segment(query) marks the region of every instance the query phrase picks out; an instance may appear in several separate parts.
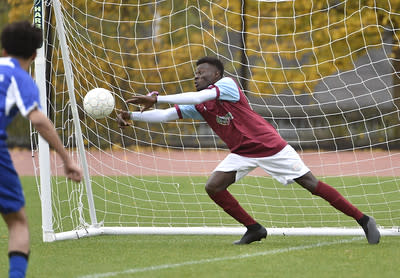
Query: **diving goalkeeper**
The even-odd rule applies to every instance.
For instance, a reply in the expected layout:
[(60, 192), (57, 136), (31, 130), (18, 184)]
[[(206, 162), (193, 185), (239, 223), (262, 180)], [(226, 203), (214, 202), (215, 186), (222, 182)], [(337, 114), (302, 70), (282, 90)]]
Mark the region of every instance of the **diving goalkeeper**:
[[(205, 185), (205, 189), (211, 199), (227, 213), (237, 221), (246, 226), (247, 230), (240, 240), (234, 242), (234, 244), (249, 244), (255, 241), (259, 241), (267, 236), (267, 230), (245, 211), (234, 197), (227, 190), (230, 185), (244, 177), (256, 167), (260, 167), (279, 182), (285, 185), (296, 182), (311, 193), (324, 199), (341, 212), (355, 219), (363, 229), (369, 244), (378, 244), (380, 239), (380, 233), (373, 218), (364, 214), (343, 197), (336, 189), (317, 179), (303, 162), (297, 153), (278, 133), (273, 126), (252, 110), (245, 96), (233, 78), (223, 77), (224, 67), (219, 59), (212, 57), (203, 57), (197, 61), (194, 81), (197, 92), (191, 92), (164, 96), (160, 96), (156, 93), (145, 96), (136, 96), (125, 101), (126, 103), (143, 105), (140, 112), (121, 111), (117, 116), (117, 121), (121, 127), (130, 126), (130, 121), (161, 122), (171, 121), (179, 119), (192, 119), (205, 121), (226, 144), (231, 152), (215, 169)], [(176, 104), (173, 108), (145, 111), (157, 103), (163, 103)]]

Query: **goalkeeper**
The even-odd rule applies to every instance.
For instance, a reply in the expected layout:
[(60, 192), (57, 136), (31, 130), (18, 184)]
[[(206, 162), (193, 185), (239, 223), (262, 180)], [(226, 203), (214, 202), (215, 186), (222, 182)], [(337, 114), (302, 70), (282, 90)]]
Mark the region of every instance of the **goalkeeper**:
[[(234, 242), (234, 244), (246, 244), (266, 238), (267, 230), (247, 213), (233, 196), (226, 190), (230, 185), (244, 177), (251, 171), (257, 167), (261, 167), (270, 175), (284, 185), (296, 182), (312, 194), (322, 197), (338, 210), (355, 219), (363, 229), (369, 244), (377, 244), (380, 239), (380, 233), (373, 218), (364, 214), (343, 197), (337, 190), (316, 178), (303, 162), (297, 153), (278, 133), (273, 126), (252, 110), (245, 96), (235, 81), (228, 77), (223, 77), (224, 67), (221, 61), (213, 57), (204, 57), (198, 60), (194, 80), (197, 92), (191, 92), (173, 95), (161, 96), (154, 92), (146, 96), (136, 96), (131, 99), (126, 100), (126, 103), (142, 105), (141, 112), (120, 111), (117, 116), (117, 121), (121, 127), (128, 126), (130, 121), (161, 122), (183, 119), (192, 119), (205, 121), (226, 144), (231, 152), (215, 169), (206, 183), (205, 188), (210, 198), (236, 220), (248, 228), (240, 240)], [(157, 103), (164, 103), (175, 104), (175, 107), (164, 109), (157, 109), (144, 112)]]
[(42, 31), (26, 21), (12, 23), (6, 26), (1, 33), (2, 55), (0, 59), (0, 212), (8, 227), (9, 235), (8, 253), (9, 257), (9, 278), (25, 277), (28, 262), (29, 248), (29, 232), (27, 218), (24, 206), (25, 202), (22, 187), (18, 176), (14, 168), (6, 143), (7, 136), (6, 129), (18, 112), (30, 120), (32, 124), (40, 134), (55, 150), (63, 160), (65, 173), (67, 177), (75, 181), (80, 181), (82, 175), (81, 170), (73, 161), (68, 154), (50, 120), (40, 111), (39, 96), (38, 88), (28, 72), (30, 65), (36, 57), (36, 49), (42, 45)]

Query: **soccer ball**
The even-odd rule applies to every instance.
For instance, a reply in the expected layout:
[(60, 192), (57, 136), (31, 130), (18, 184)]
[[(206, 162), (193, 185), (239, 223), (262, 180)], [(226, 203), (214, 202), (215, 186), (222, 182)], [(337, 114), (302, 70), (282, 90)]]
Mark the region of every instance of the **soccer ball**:
[(103, 88), (94, 88), (87, 93), (83, 101), (83, 105), (85, 112), (95, 119), (101, 119), (106, 117), (112, 112), (114, 108), (115, 102), (114, 98), (111, 92)]

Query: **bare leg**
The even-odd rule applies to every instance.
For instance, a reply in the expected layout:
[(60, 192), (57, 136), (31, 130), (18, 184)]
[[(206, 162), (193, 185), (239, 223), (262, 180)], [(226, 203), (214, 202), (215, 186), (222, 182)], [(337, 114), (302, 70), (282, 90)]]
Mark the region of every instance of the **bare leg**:
[(10, 260), (10, 277), (24, 277), (26, 272), (28, 256), (29, 252), (29, 232), (28, 223), (24, 207), (23, 209), (22, 207), (18, 212), (6, 214), (1, 214), (6, 223), (8, 228), (9, 236), (9, 244), (8, 249)]
[(309, 192), (313, 194), (318, 184), (319, 180), (310, 172), (309, 172), (304, 175), (294, 180), (304, 188), (308, 190)]
[(230, 185), (234, 183), (236, 178), (236, 171), (227, 172), (223, 172), (217, 171), (212, 173), (207, 182), (205, 188), (209, 196), (214, 195), (219, 192), (227, 189)]
[(2, 214), (3, 217), (7, 225), (9, 233), (9, 244), (8, 251), (18, 251), (27, 254), (29, 253), (29, 232), (28, 223), (24, 207), (23, 209), (22, 207), (18, 212), (6, 214)]

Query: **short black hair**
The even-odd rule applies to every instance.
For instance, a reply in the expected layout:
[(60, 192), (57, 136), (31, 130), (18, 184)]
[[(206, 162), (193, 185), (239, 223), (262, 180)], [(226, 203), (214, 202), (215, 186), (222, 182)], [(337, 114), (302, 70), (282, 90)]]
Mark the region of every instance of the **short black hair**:
[(206, 56), (201, 58), (196, 62), (197, 67), (198, 66), (205, 63), (210, 64), (216, 67), (217, 69), (220, 73), (221, 77), (223, 76), (224, 72), (224, 68), (223, 64), (219, 59), (215, 57)]
[(18, 57), (26, 59), (31, 57), (36, 51), (36, 49), (40, 48), (43, 42), (42, 31), (38, 28), (34, 26), (27, 21), (19, 21), (7, 25), (3, 30), (1, 34), (1, 42), (2, 48), (6, 50), (9, 55)]

